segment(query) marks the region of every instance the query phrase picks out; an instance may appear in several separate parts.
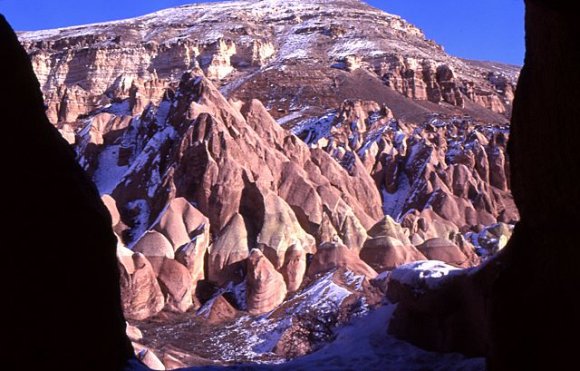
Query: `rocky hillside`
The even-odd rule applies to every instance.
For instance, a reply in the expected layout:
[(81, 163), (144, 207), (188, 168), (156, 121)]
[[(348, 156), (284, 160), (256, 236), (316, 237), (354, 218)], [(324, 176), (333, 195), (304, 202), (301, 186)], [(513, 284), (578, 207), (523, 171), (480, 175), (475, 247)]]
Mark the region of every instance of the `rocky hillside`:
[[(509, 114), (518, 68), (469, 62), (447, 55), (441, 46), (427, 39), (421, 30), (397, 16), (385, 13), (356, 0), (312, 0), (296, 2), (265, 0), (261, 1), (240, 1), (182, 6), (129, 20), (45, 31), (19, 33), (20, 39), (30, 54), (45, 95), (50, 119), (55, 123), (71, 122), (106, 104), (129, 97), (137, 98), (141, 102), (150, 101), (159, 102), (166, 87), (179, 80), (183, 71), (193, 69), (214, 81), (227, 98), (259, 99), (276, 119), (285, 116), (295, 119), (320, 114), (350, 98), (370, 99), (390, 105), (398, 117), (421, 122), (427, 113), (465, 114), (488, 121), (505, 122), (504, 114)], [(134, 115), (142, 110), (142, 104), (132, 108)]]
[(155, 368), (200, 364), (281, 360), (305, 354), (334, 339), (334, 327), (381, 305), (391, 271), (404, 264), (422, 260), (438, 260), (459, 268), (473, 267), (505, 245), (518, 215), (511, 196), (506, 147), (517, 67), (455, 59), (406, 21), (357, 1), (304, 1), (292, 3), (271, 0), (230, 2), (183, 6), (124, 21), (18, 34), (31, 58), (45, 97), (48, 116), (75, 149), (80, 163), (94, 180), (110, 213), (119, 244), (118, 252), (124, 313), (132, 325), (129, 332), (140, 357)]

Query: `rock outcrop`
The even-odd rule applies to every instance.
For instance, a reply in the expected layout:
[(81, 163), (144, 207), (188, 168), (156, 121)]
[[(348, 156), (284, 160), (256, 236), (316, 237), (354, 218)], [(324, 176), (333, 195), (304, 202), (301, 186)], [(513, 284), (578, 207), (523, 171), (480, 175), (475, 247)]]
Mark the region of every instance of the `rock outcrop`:
[(151, 264), (143, 254), (137, 253), (130, 255), (123, 255), (119, 257), (121, 274), (120, 284), (124, 315), (129, 319), (142, 320), (160, 312), (163, 308), (165, 304), (164, 296), (156, 278), (156, 274)]
[[(50, 283), (67, 282), (80, 301), (73, 306), (100, 310), (94, 335), (111, 338), (111, 358), (120, 363), (132, 355), (123, 327), (122, 307), (128, 319), (144, 326), (142, 360), (156, 364), (155, 351), (167, 364), (182, 365), (190, 358), (159, 350), (150, 338), (176, 330), (184, 343), (198, 343), (185, 329), (198, 321), (201, 334), (233, 320), (283, 333), (284, 343), (299, 333), (308, 350), (314, 349), (317, 328), (288, 320), (293, 316), (328, 321), (331, 327), (381, 301), (378, 289), (369, 283), (380, 271), (379, 284), (398, 305), (390, 331), (431, 349), (481, 355), (488, 348), (496, 365), (507, 362), (505, 346), (519, 353), (513, 335), (495, 327), (487, 333), (485, 321), (469, 322), (491, 308), (502, 325), (508, 320), (509, 290), (524, 288), (518, 296), (523, 304), (530, 296), (529, 286), (509, 272), (516, 255), (520, 272), (536, 267), (533, 259), (546, 254), (540, 238), (529, 245), (539, 253), (523, 258), (508, 244), (496, 259), (492, 255), (503, 248), (519, 215), (510, 192), (513, 183), (519, 189), (516, 199), (529, 219), (513, 233), (523, 241), (519, 230), (545, 231), (545, 224), (554, 230), (552, 242), (568, 247), (564, 228), (549, 219), (561, 208), (563, 220), (573, 220), (576, 198), (566, 205), (563, 194), (575, 191), (532, 147), (541, 148), (545, 143), (515, 131), (521, 137), (507, 146), (517, 68), (455, 59), (408, 22), (354, 0), (336, 1), (310, 0), (298, 3), (240, 1), (209, 6), (189, 5), (125, 21), (19, 34), (37, 74), (53, 128), (30, 128), (32, 112), (46, 125), (39, 92), (34, 91), (35, 106), (30, 110), (12, 98), (7, 109), (15, 138), (32, 139), (34, 157), (20, 150), (5, 157), (18, 159), (8, 170), (31, 184), (47, 184), (38, 192), (20, 186), (19, 204), (10, 204), (18, 221), (27, 220), (23, 210), (59, 210), (37, 232), (72, 256), (80, 256), (72, 241), (96, 259), (64, 269), (59, 254), (43, 251), (32, 267), (44, 273), (43, 262), (62, 268)], [(484, 267), (450, 275), (437, 287), (396, 279), (410, 262), (414, 273), (424, 273), (425, 259), (437, 259), (455, 267), (470, 268), (489, 258)], [(558, 202), (531, 202), (523, 181), (533, 184), (533, 194), (556, 195), (543, 180), (553, 178), (560, 189)], [(97, 185), (106, 210), (78, 167), (59, 134), (73, 145), (79, 163)], [(514, 152), (521, 144), (541, 169), (528, 166), (520, 155), (511, 171)], [(121, 300), (106, 296), (105, 288), (118, 283), (117, 264), (121, 274)], [(567, 146), (535, 126), (530, 131), (538, 138), (545, 133), (547, 146)], [(87, 291), (96, 286), (94, 299), (82, 295), (80, 284), (89, 273)], [(29, 236), (29, 225), (11, 225), (17, 236)], [(28, 253), (47, 243), (34, 238), (25, 246)], [(537, 122), (516, 107), (514, 120)], [(75, 344), (70, 350), (88, 358), (92, 352)], [(58, 329), (34, 320), (48, 336)], [(96, 263), (105, 265), (103, 283), (91, 281), (101, 273)], [(118, 257), (105, 255), (108, 247), (117, 245)], [(496, 349), (490, 346), (489, 339), (502, 335)], [(20, 99), (29, 93), (26, 86), (15, 91)], [(76, 229), (66, 236), (56, 232), (66, 227)], [(556, 302), (558, 290), (543, 294)], [(377, 27), (363, 28), (358, 25), (371, 21)], [(490, 282), (506, 286), (489, 291)], [(76, 332), (67, 324), (62, 336)], [(558, 275), (551, 283), (567, 285)], [(64, 316), (48, 307), (48, 315)], [(31, 344), (17, 337), (18, 346)], [(535, 280), (540, 291), (548, 286)], [(45, 292), (42, 302), (53, 302)], [(69, 299), (57, 293), (59, 303)], [(80, 324), (81, 314), (70, 317)], [(161, 332), (148, 330), (167, 325)], [(49, 351), (62, 355), (55, 345)]]
[(264, 255), (259, 249), (253, 249), (248, 257), (247, 270), (247, 305), (249, 313), (257, 315), (269, 312), (281, 304), (285, 297), (287, 292), (285, 283), (282, 274), (276, 271), (273, 265)]
[(358, 275), (362, 275), (369, 279), (375, 278), (378, 274), (372, 268), (359, 258), (357, 251), (351, 249), (339, 242), (328, 242), (321, 245), (312, 260), (308, 269), (308, 275), (312, 277), (319, 273), (323, 273), (340, 268), (346, 269)]
[[(256, 98), (261, 100), (277, 118), (290, 114), (307, 118), (321, 113), (321, 107), (336, 107), (355, 92), (364, 99), (409, 101), (395, 109), (397, 114), (418, 117), (417, 112), (428, 112), (423, 103), (431, 103), (430, 109), (444, 113), (464, 111), (473, 116), (493, 118), (496, 122), (511, 111), (511, 104), (518, 68), (466, 61), (446, 55), (441, 46), (426, 38), (422, 31), (397, 16), (385, 13), (356, 0), (334, 1), (310, 0), (299, 4), (243, 1), (206, 6), (191, 5), (162, 11), (128, 20), (47, 31), (25, 32), (18, 34), (30, 55), (47, 102), (49, 118), (55, 123), (73, 122), (106, 105), (129, 99), (127, 109), (134, 115), (139, 115), (151, 103), (158, 105), (164, 96), (163, 89), (176, 82), (184, 71), (192, 70), (223, 86), (228, 96), (246, 101)], [(358, 27), (371, 20), (377, 27)]]
[(378, 272), (392, 270), (401, 265), (415, 261), (426, 259), (424, 255), (412, 244), (409, 238), (409, 230), (402, 227), (393, 220), (390, 216), (386, 216), (368, 231), (369, 237), (365, 243), (360, 253), (361, 259), (367, 263)]
[(473, 250), (473, 249), (467, 249), (463, 250), (452, 242), (448, 240), (440, 238), (433, 238), (416, 247), (420, 252), (430, 260), (439, 260), (456, 267), (467, 268), (479, 265), (480, 260)]
[(249, 254), (248, 236), (243, 217), (239, 214), (235, 214), (222, 230), (220, 234), (209, 248), (208, 253), (208, 279), (220, 286), (232, 282), (239, 283), (243, 278), (243, 268), (245, 261)]

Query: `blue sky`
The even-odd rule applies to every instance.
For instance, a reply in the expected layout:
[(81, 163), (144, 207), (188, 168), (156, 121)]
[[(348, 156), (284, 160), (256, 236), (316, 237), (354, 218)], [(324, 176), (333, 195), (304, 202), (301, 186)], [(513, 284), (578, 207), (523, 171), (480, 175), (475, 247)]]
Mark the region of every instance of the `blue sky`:
[[(389, 0), (385, 1), (369, 0), (370, 4), (391, 13), (398, 14), (423, 29), (428, 37), (443, 45), (450, 54), (470, 59), (491, 60), (515, 64), (521, 64), (523, 60), (524, 48), (523, 20), (524, 14), (523, 0)], [(0, 12), (5, 15), (16, 30), (34, 30), (59, 27), (126, 18), (140, 15), (164, 8), (196, 2), (192, 0), (0, 0)]]

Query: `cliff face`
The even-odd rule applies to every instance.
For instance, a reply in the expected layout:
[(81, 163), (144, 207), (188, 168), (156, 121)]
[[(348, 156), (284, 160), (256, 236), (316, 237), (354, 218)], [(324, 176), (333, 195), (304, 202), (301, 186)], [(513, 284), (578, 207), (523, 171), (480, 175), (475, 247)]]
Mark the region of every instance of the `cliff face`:
[[(395, 113), (420, 122), (425, 112), (467, 114), (490, 121), (503, 122), (502, 115), (509, 115), (518, 68), (490, 66), (449, 57), (439, 45), (426, 39), (422, 31), (397, 16), (385, 13), (358, 1), (310, 1), (306, 2), (248, 1), (227, 2), (208, 5), (190, 5), (166, 10), (129, 20), (55, 30), (19, 33), (20, 39), (30, 55), (48, 106), (47, 114), (53, 123), (71, 122), (108, 103), (131, 96), (141, 100), (159, 102), (161, 88), (179, 80), (183, 71), (194, 69), (215, 82), (228, 98), (259, 99), (276, 118), (292, 114), (295, 118), (317, 115), (356, 95), (363, 99), (386, 100), (395, 92), (412, 101), (401, 100), (401, 107), (395, 107)], [(366, 23), (373, 27), (359, 27)]]

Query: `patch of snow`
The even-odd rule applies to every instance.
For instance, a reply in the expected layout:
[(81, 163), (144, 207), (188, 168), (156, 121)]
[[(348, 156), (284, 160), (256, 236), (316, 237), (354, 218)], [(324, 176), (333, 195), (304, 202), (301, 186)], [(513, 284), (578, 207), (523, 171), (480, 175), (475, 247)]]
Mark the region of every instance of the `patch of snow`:
[(438, 288), (448, 277), (463, 273), (464, 270), (451, 266), (443, 262), (434, 260), (427, 260), (414, 262), (400, 266), (391, 272), (390, 279), (412, 287), (420, 289), (426, 287), (430, 289)]
[(302, 117), (303, 113), (299, 111), (300, 112), (293, 112), (277, 120), (277, 123), (281, 126), (295, 119)]
[(358, 291), (362, 291), (363, 289), (362, 285), (365, 279), (365, 275), (357, 275), (354, 273), (350, 271), (346, 271), (343, 275), (345, 282), (348, 286), (353, 288)]
[(291, 306), (285, 311), (289, 314), (295, 314), (303, 311), (307, 309), (314, 309), (323, 313), (333, 310), (343, 302), (343, 300), (352, 295), (353, 292), (335, 283), (333, 278), (335, 270), (327, 273), (303, 290), (298, 294), (290, 299)]
[(345, 39), (338, 42), (336, 42), (332, 49), (329, 52), (329, 56), (336, 58), (342, 58), (353, 55), (367, 55), (372, 52), (375, 55), (380, 55), (386, 53), (380, 50), (377, 50), (377, 44), (372, 41), (360, 39)]
[(411, 192), (411, 186), (407, 176), (402, 171), (397, 180), (397, 190), (393, 193), (389, 193), (383, 185), (381, 189), (381, 193), (383, 204), (383, 210), (384, 214), (393, 217), (393, 219), (398, 220), (402, 215), (405, 204)]
[(128, 247), (131, 250), (134, 245), (145, 232), (149, 229), (150, 209), (147, 201), (142, 199), (138, 199), (127, 203), (126, 207), (130, 210), (137, 210), (139, 211), (136, 218), (133, 220), (134, 226), (131, 232), (133, 238)]
[(457, 370), (481, 371), (485, 370), (485, 361), (481, 359), (467, 359), (459, 354), (441, 354), (425, 351), (405, 342), (396, 339), (387, 333), (387, 327), (395, 309), (395, 305), (387, 305), (373, 311), (363, 317), (354, 319), (351, 323), (339, 328), (335, 340), (314, 353), (291, 361), (274, 368), (281, 370), (404, 370), (412, 371), (427, 370)]
[[(235, 366), (231, 369), (274, 370), (287, 371), (304, 370), (319, 370), (323, 371), (340, 370), (391, 370), (422, 371), (426, 370), (439, 371), (482, 371), (486, 370), (484, 358), (467, 358), (461, 354), (453, 353), (445, 354), (426, 351), (393, 337), (388, 334), (387, 328), (396, 306), (388, 304), (370, 312), (365, 316), (355, 318), (349, 323), (337, 329), (335, 339), (318, 350), (308, 355), (294, 359), (285, 363), (275, 364), (250, 364)], [(207, 366), (186, 369), (190, 371), (199, 370), (217, 370), (222, 368)]]
[(127, 166), (118, 166), (117, 164), (120, 147), (119, 145), (104, 146), (105, 147), (98, 157), (98, 166), (93, 176), (93, 180), (97, 187), (101, 195), (107, 194), (111, 194), (126, 172), (129, 167)]
[(308, 145), (315, 145), (321, 138), (330, 138), (330, 134), (333, 123), (336, 117), (337, 113), (333, 111), (321, 117), (309, 119), (298, 123), (290, 130), (293, 135), (300, 136), (304, 136), (303, 141)]
[(112, 114), (116, 116), (124, 116), (131, 115), (131, 112), (129, 99), (126, 99), (121, 102), (115, 103), (113, 103), (104, 107), (100, 112), (104, 112)]

